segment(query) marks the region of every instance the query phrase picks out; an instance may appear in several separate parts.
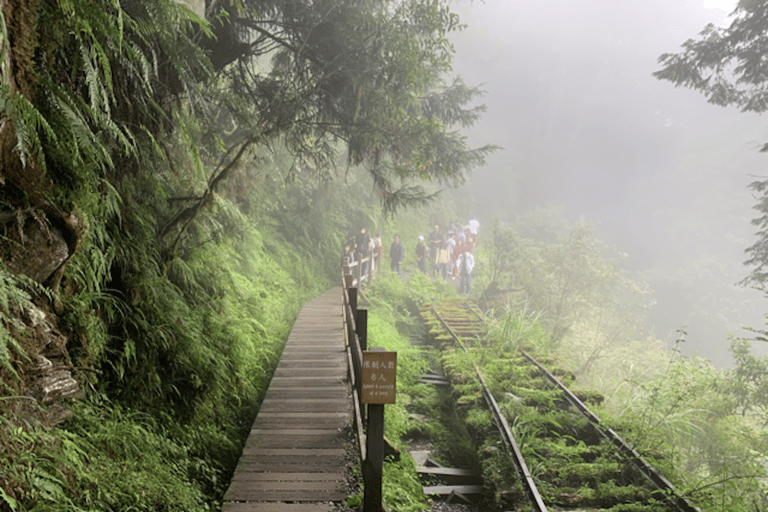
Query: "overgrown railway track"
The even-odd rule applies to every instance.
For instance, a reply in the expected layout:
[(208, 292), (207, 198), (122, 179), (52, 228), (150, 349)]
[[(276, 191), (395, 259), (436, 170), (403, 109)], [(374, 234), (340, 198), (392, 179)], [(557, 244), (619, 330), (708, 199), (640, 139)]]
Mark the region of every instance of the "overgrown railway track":
[[(585, 402), (599, 402), (601, 397), (594, 395), (577, 396), (556, 375), (567, 376), (567, 372), (546, 369), (551, 362), (540, 362), (520, 348), (488, 358), (493, 341), (488, 338), (487, 324), (477, 307), (463, 298), (434, 304), (422, 309), (422, 317), (430, 329), (430, 337), (443, 354), (444, 365), (459, 405), (466, 408), (475, 425), (472, 429), (483, 458), (485, 487), (494, 492), (497, 501), (518, 506), (525, 498), (535, 512), (550, 510), (608, 510), (619, 506), (622, 510), (686, 512), (701, 512), (676, 491), (672, 484), (589, 409)], [(483, 428), (476, 409), (483, 401), (496, 429)]]

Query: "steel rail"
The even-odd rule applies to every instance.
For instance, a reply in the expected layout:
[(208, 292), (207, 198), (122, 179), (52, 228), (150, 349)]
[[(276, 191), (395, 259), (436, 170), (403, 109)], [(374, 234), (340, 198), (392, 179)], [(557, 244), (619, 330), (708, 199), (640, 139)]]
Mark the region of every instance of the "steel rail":
[(528, 468), (519, 446), (515, 440), (507, 421), (501, 412), (497, 402), (487, 386), (479, 368), (475, 367), (476, 373), (483, 389), (483, 395), (489, 408), (509, 454), (512, 458), (527, 497), (533, 508), (532, 512), (547, 512), (547, 509)]
[[(532, 507), (532, 512), (548, 512), (546, 507), (528, 468), (521, 451), (513, 435), (506, 419), (501, 412), (497, 402), (487, 385), (478, 367), (475, 365), (476, 374), (483, 391), (483, 396), (496, 424), (506, 448), (515, 466), (520, 481), (526, 495)], [(432, 312), (457, 343), (467, 352), (466, 348), (460, 338), (437, 311), (433, 303), (431, 308)]]
[(603, 427), (600, 419), (574, 394), (556, 377), (535, 359), (520, 348), (520, 353), (533, 364), (538, 367), (545, 377), (554, 385), (562, 391), (567, 401), (583, 415), (603, 437), (614, 445), (633, 465), (636, 469), (662, 493), (667, 501), (681, 512), (702, 512), (699, 508), (693, 506), (687, 498), (678, 494), (673, 484), (662, 475), (635, 450), (630, 447), (611, 427)]

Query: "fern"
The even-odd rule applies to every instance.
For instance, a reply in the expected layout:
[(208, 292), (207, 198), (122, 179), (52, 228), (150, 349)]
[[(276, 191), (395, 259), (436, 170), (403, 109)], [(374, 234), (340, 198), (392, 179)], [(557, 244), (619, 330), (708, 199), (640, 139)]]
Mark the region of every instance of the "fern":
[[(26, 309), (33, 307), (30, 294), (22, 288), (22, 278), (18, 277), (3, 267), (0, 268), (0, 368), (5, 368), (18, 383), (19, 377), (12, 363), (14, 359), (12, 352), (23, 359), (29, 361), (29, 356), (23, 348), (10, 332), (8, 324), (15, 315), (14, 310)], [(8, 383), (2, 382), (1, 385), (5, 388), (10, 389)], [(30, 280), (25, 280), (27, 285), (31, 285)]]
[(57, 141), (56, 134), (47, 121), (30, 101), (19, 94), (11, 90), (9, 85), (3, 83), (0, 87), (0, 115), (12, 121), (16, 132), (17, 142), (15, 149), (19, 153), (21, 161), (25, 165), (29, 156), (33, 156), (44, 169), (45, 161), (42, 150), (42, 144), (39, 131), (43, 133), (50, 141)]

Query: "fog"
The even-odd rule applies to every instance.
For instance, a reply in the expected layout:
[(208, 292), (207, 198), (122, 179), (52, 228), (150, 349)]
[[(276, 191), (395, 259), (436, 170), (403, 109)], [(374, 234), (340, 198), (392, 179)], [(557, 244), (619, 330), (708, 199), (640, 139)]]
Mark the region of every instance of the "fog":
[[(538, 0), (532, 1), (488, 0), (453, 4), (467, 28), (454, 38), (456, 53), (454, 69), (469, 85), (481, 85), (488, 112), (468, 135), (473, 146), (490, 143), (502, 146), (459, 192), (466, 198), (472, 214), (488, 227), (497, 214), (503, 219), (516, 212), (555, 205), (563, 208), (569, 221), (584, 219), (595, 224), (597, 235), (628, 255), (626, 268), (653, 287), (656, 304), (649, 312), (648, 326), (658, 338), (673, 341), (679, 328), (688, 332), (682, 353), (702, 355), (719, 367), (730, 366), (727, 333), (750, 337), (741, 327), (763, 328), (768, 300), (756, 291), (735, 286), (750, 270), (743, 266), (744, 250), (756, 239), (751, 221), (755, 200), (747, 184), (767, 174), (768, 156), (755, 149), (768, 140), (765, 118), (711, 105), (698, 93), (656, 80), (650, 75), (660, 67), (656, 60), (663, 53), (675, 53), (686, 39), (693, 38), (710, 22), (723, 26), (736, 1), (694, 0)], [(768, 347), (755, 343), (759, 355), (768, 353)]]

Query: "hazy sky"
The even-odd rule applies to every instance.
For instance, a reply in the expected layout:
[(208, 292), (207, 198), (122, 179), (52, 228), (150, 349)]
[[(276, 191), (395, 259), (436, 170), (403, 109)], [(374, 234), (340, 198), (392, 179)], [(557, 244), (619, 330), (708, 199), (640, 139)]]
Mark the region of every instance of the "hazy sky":
[(674, 339), (676, 329), (685, 328), (689, 334), (683, 352), (700, 354), (720, 366), (729, 364), (727, 332), (742, 335), (741, 326), (763, 327), (762, 313), (768, 310), (768, 300), (758, 293), (732, 286), (746, 275), (744, 250), (755, 240), (751, 223), (755, 201), (747, 185), (758, 177), (767, 175), (768, 156), (754, 149), (768, 140), (765, 118), (709, 105), (701, 94), (653, 79), (660, 53), (674, 53), (686, 39), (695, 37), (708, 22), (724, 25), (736, 2), (720, 0), (539, 0), (533, 1), (477, 0), (453, 4), (468, 28), (454, 38), (457, 53), (454, 69), (470, 84), (483, 86), (488, 113), (469, 135), (473, 145), (492, 143), (505, 147), (472, 176), (463, 191), (476, 206), (473, 214), (489, 223), (494, 216), (549, 205), (562, 205), (571, 221), (582, 217), (596, 224), (599, 235), (630, 256), (627, 266), (652, 285), (658, 305), (652, 309), (649, 323), (661, 339)]

